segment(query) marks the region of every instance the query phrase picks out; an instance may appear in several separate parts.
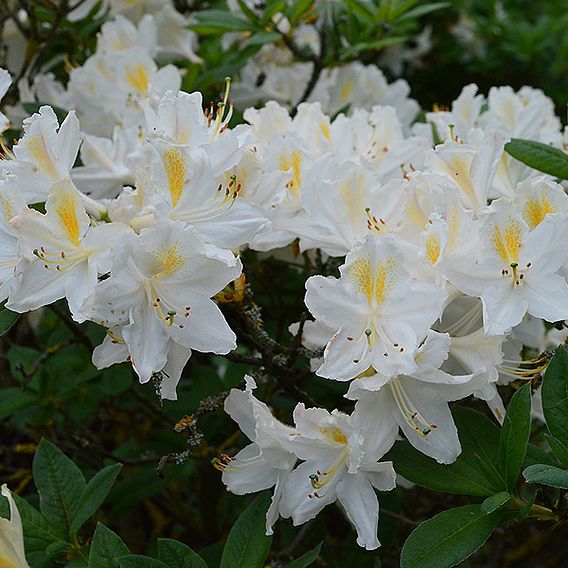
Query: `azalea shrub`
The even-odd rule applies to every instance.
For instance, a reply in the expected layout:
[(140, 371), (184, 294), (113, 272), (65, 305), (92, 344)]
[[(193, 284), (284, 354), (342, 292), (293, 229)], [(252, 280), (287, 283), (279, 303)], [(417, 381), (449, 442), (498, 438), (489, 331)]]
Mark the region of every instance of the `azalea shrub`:
[[(398, 0), (140, 1), (113, 0), (9, 1), (2, 5), (0, 216), (0, 567), (179, 568), (347, 567), (560, 566), (568, 551), (564, 536), (568, 519), (568, 200), (568, 132), (555, 110), (565, 102), (565, 90), (541, 91), (537, 69), (529, 86), (512, 70), (511, 86), (493, 85), (492, 71), (509, 65), (506, 43), (494, 38), (521, 25), (523, 9), (503, 3), (492, 7), (499, 34), (482, 15), (489, 5)], [(446, 49), (439, 68), (459, 68), (444, 85), (434, 63), (449, 35), (473, 50), (467, 58)], [(551, 32), (535, 52), (565, 45)], [(481, 46), (499, 45), (481, 70)], [(540, 19), (553, 21), (557, 8), (553, 3)]]

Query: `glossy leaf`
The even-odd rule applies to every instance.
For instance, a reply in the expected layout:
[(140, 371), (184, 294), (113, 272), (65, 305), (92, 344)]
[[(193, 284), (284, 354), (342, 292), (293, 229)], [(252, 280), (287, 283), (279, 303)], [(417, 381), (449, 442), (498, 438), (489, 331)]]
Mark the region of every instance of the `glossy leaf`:
[(171, 568), (207, 568), (207, 565), (201, 557), (185, 544), (171, 539), (158, 539), (157, 545), (158, 551), (158, 559), (166, 564)]
[(515, 485), (525, 458), (530, 433), (531, 421), (531, 402), (530, 385), (526, 384), (513, 395), (506, 413), (499, 443), (500, 463), (508, 490), (511, 491)]
[(560, 346), (550, 362), (543, 378), (542, 389), (542, 401), (543, 411), (547, 427), (552, 436), (565, 446), (568, 446), (568, 352), (565, 347)]
[(265, 536), (265, 518), (270, 502), (270, 494), (266, 492), (256, 498), (238, 518), (229, 533), (223, 552), (221, 562), (221, 568), (262, 568), (271, 546), (272, 536)]
[(568, 155), (558, 149), (543, 143), (530, 140), (517, 139), (513, 139), (505, 145), (505, 150), (514, 158), (522, 162), (530, 167), (563, 180), (568, 179)]
[(479, 505), (468, 505), (445, 511), (424, 522), (413, 531), (403, 546), (401, 557), (401, 568), (450, 568), (466, 559), (484, 543), (498, 525), (500, 520), (500, 512), (488, 514), (482, 512)]

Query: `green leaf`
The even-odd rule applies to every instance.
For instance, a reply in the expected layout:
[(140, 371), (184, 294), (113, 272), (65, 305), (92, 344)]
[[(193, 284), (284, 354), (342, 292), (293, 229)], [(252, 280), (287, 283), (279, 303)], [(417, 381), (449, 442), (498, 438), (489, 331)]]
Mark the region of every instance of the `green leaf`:
[(256, 498), (238, 518), (230, 531), (223, 551), (220, 568), (262, 568), (271, 546), (272, 537), (265, 535), (266, 514), (270, 501), (270, 496), (267, 491)]
[(273, 42), (279, 40), (281, 36), (276, 32), (268, 32), (264, 31), (262, 32), (258, 32), (254, 34), (247, 40), (246, 45), (249, 46), (262, 45)]
[(548, 453), (539, 447), (529, 443), (527, 447), (527, 451), (523, 465), (525, 467), (539, 463), (544, 463), (550, 465), (557, 465), (558, 463), (551, 454)]
[(342, 59), (354, 57), (362, 52), (369, 51), (378, 51), (385, 48), (404, 43), (408, 38), (405, 36), (394, 36), (367, 42), (361, 42), (347, 47), (341, 51)]
[[(568, 446), (563, 443), (559, 440), (550, 434), (547, 434), (546, 437), (548, 442), (554, 453), (563, 466), (568, 467)], [(553, 463), (548, 463), (548, 465), (556, 465)]]
[(456, 461), (449, 465), (442, 465), (416, 450), (406, 441), (397, 442), (385, 458), (392, 460), (396, 471), (412, 482), (432, 490), (483, 497), (491, 496), (503, 490), (505, 485), (500, 472), (492, 465), (497, 463), (497, 451), (499, 436), (499, 429), (483, 415), (473, 410), (457, 407), (453, 411), (462, 446), (462, 452)]
[(289, 9), (287, 14), (290, 21), (293, 24), (306, 12), (313, 6), (314, 0), (296, 0)]
[(25, 391), (17, 387), (13, 387), (0, 390), (0, 420), (5, 418), (18, 411), (30, 406), (38, 401), (38, 394), (28, 390)]
[(525, 469), (523, 475), (528, 483), (536, 483), (561, 489), (568, 489), (568, 471), (558, 467), (542, 464), (535, 464)]
[(450, 2), (432, 2), (434, 3), (422, 4), (412, 9), (407, 11), (397, 18), (395, 22), (399, 22), (412, 19), (416, 19), (422, 16), (435, 11), (446, 8), (450, 6)]
[(177, 541), (169, 539), (158, 539), (157, 543), (158, 553), (158, 559), (164, 562), (171, 568), (207, 568), (207, 565), (201, 557), (186, 545)]
[(257, 25), (258, 19), (257, 15), (253, 12), (243, 0), (237, 0), (238, 4), (241, 9), (243, 13), (251, 23), (255, 26)]
[(535, 169), (551, 175), (563, 180), (568, 179), (568, 156), (560, 150), (549, 145), (534, 141), (519, 139), (513, 139), (505, 145), (505, 150), (514, 158)]
[(193, 30), (204, 35), (216, 35), (226, 32), (237, 31), (253, 31), (257, 28), (252, 23), (236, 16), (227, 11), (221, 10), (207, 10), (194, 13), (194, 17), (197, 22), (187, 27)]
[(321, 549), (322, 543), (319, 543), (316, 547), (309, 551), (304, 554), (300, 557), (288, 564), (287, 564), (285, 568), (305, 568), (311, 565), (318, 558)]
[(488, 514), (481, 512), (479, 505), (468, 505), (445, 511), (424, 522), (413, 531), (403, 546), (401, 557), (401, 568), (449, 568), (465, 560), (483, 544), (498, 525), (501, 517), (499, 512)]
[(0, 307), (0, 336), (6, 333), (18, 320), (21, 316), (21, 314), (16, 313), (7, 309), (3, 303)]
[(73, 513), (79, 506), (81, 497), (86, 485), (83, 474), (77, 466), (54, 445), (44, 438), (40, 443), (36, 451), (33, 462), (33, 471), (34, 479), (40, 498), (40, 510), (52, 525), (68, 534), (73, 521)]
[(514, 394), (508, 407), (501, 433), (499, 444), (500, 463), (508, 490), (513, 491), (524, 461), (530, 434), (531, 420), (530, 414), (531, 404), (530, 384), (526, 384)]
[(493, 512), (500, 508), (510, 500), (511, 496), (508, 492), (501, 492), (489, 497), (483, 501), (480, 508), (481, 512), (488, 514)]
[(89, 558), (89, 568), (118, 568), (117, 560), (120, 558), (130, 554), (129, 549), (118, 535), (99, 522), (96, 528), (91, 546)]
[(562, 444), (568, 447), (568, 353), (565, 347), (560, 346), (549, 364), (544, 376), (542, 386), (542, 401), (543, 411), (547, 427), (551, 435)]
[(98, 472), (88, 483), (80, 497), (77, 509), (73, 511), (73, 518), (71, 528), (72, 531), (78, 531), (81, 527), (100, 507), (110, 492), (115, 481), (122, 467), (119, 463), (107, 467)]
[(139, 555), (129, 555), (118, 559), (117, 563), (120, 568), (169, 568), (168, 565), (158, 560), (154, 559), (150, 557)]
[[(51, 526), (47, 519), (34, 507), (24, 499), (15, 494), (11, 494), (18, 508), (22, 521), (26, 554), (44, 553), (48, 546), (56, 542), (63, 542), (64, 534)], [(7, 500), (0, 498), (1, 502), (6, 504), (6, 513), (7, 511)], [(2, 510), (2, 517), (9, 516)]]

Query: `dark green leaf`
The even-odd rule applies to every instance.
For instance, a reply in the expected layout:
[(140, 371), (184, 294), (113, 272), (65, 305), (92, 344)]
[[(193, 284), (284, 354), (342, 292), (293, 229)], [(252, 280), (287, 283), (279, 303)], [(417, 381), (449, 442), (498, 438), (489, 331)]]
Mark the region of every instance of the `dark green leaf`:
[(113, 464), (100, 471), (89, 481), (80, 498), (77, 509), (73, 511), (73, 518), (71, 527), (72, 531), (77, 531), (100, 507), (110, 492), (115, 481), (122, 467), (120, 464)]
[(256, 498), (238, 518), (229, 533), (223, 552), (221, 563), (221, 568), (262, 568), (271, 546), (272, 537), (265, 535), (266, 514), (270, 501), (270, 496), (267, 491)]
[[(25, 549), (27, 554), (44, 553), (48, 546), (54, 543), (63, 541), (64, 535), (49, 524), (48, 520), (36, 509), (24, 499), (15, 494), (11, 494), (14, 500), (21, 516), (24, 535)], [(2, 517), (8, 518), (8, 505), (7, 501), (0, 497), (1, 504), (0, 511)]]
[(192, 30), (205, 35), (214, 35), (232, 31), (253, 31), (257, 28), (252, 23), (236, 16), (227, 11), (221, 10), (207, 10), (194, 13), (194, 17), (197, 22), (189, 26)]
[(158, 559), (164, 562), (171, 568), (207, 568), (207, 565), (203, 559), (189, 547), (184, 544), (174, 540), (168, 539), (158, 539), (157, 543), (158, 551)]
[(552, 436), (565, 446), (568, 446), (568, 353), (565, 347), (560, 346), (550, 362), (543, 378), (542, 391), (542, 401), (543, 411), (547, 427)]
[(99, 522), (96, 528), (91, 546), (89, 561), (89, 568), (118, 568), (117, 560), (120, 558), (130, 554), (130, 551), (118, 535)]
[(168, 565), (158, 560), (154, 559), (150, 557), (139, 555), (129, 555), (118, 559), (117, 563), (120, 568), (169, 568)]
[(0, 336), (7, 332), (18, 320), (22, 316), (15, 312), (8, 310), (3, 303), (0, 307)]
[(407, 11), (399, 17), (397, 18), (397, 22), (399, 22), (412, 19), (416, 19), (422, 16), (435, 11), (446, 8), (450, 6), (450, 2), (432, 2), (434, 3), (422, 4), (412, 9)]
[(534, 141), (518, 139), (513, 139), (505, 145), (505, 150), (514, 158), (533, 168), (563, 180), (568, 179), (568, 156), (560, 150), (549, 145)]
[(396, 471), (404, 477), (417, 484), (435, 491), (455, 493), (483, 497), (491, 496), (506, 488), (500, 472), (494, 466), (497, 461), (497, 450), (499, 438), (499, 429), (483, 415), (473, 410), (457, 407), (453, 411), (462, 446), (462, 453), (453, 464), (443, 465), (417, 451), (406, 441), (397, 442), (386, 458), (393, 461)]
[(511, 496), (508, 492), (501, 492), (489, 497), (483, 501), (480, 508), (481, 512), (488, 514), (500, 508), (510, 500)]
[(279, 40), (281, 36), (276, 32), (268, 32), (264, 31), (262, 32), (258, 32), (254, 34), (248, 39), (246, 44), (247, 46), (262, 45), (273, 42)]
[[(565, 467), (568, 467), (568, 446), (563, 443), (552, 435), (547, 433), (546, 437), (551, 448), (558, 459)], [(556, 465), (555, 463), (545, 462), (542, 459), (541, 462), (548, 463), (548, 465)]]
[(287, 564), (285, 568), (305, 568), (311, 565), (318, 558), (321, 549), (322, 543), (319, 543), (316, 547), (309, 551), (304, 554), (300, 557), (288, 564)]
[(251, 23), (255, 26), (257, 25), (258, 21), (258, 17), (248, 6), (244, 0), (237, 0), (239, 6), (243, 13)]
[(527, 451), (523, 465), (525, 467), (539, 463), (544, 463), (550, 465), (557, 465), (558, 462), (554, 459), (554, 457), (542, 449), (530, 443), (529, 443), (527, 447)]
[(499, 445), (500, 463), (509, 492), (513, 490), (520, 472), (525, 456), (530, 433), (531, 419), (530, 415), (531, 403), (530, 385), (525, 383), (513, 396), (508, 407), (501, 433)]
[(537, 464), (529, 467), (524, 470), (523, 475), (528, 483), (534, 483), (564, 489), (568, 489), (568, 471), (558, 467), (542, 464)]
[(83, 474), (77, 466), (54, 445), (45, 439), (42, 439), (36, 451), (33, 462), (33, 468), (34, 480), (40, 496), (40, 508), (42, 513), (55, 527), (68, 533), (72, 524), (73, 513), (79, 506), (81, 497), (86, 485)]
[(38, 401), (38, 395), (30, 390), (24, 391), (20, 388), (14, 387), (0, 390), (0, 420), (1, 420), (22, 409), (30, 406)]
[(293, 25), (305, 12), (307, 12), (311, 8), (313, 4), (313, 0), (296, 0), (292, 5), (288, 11), (288, 18)]
[(370, 51), (378, 51), (382, 49), (403, 43), (407, 40), (407, 36), (394, 36), (372, 41), (358, 43), (347, 47), (341, 51), (342, 58), (352, 58), (363, 52)]
[(498, 511), (491, 514), (482, 513), (479, 505), (468, 505), (445, 511), (424, 522), (413, 531), (403, 546), (401, 557), (401, 568), (449, 568), (463, 561), (479, 548), (487, 539), (498, 525), (500, 520), (500, 515)]

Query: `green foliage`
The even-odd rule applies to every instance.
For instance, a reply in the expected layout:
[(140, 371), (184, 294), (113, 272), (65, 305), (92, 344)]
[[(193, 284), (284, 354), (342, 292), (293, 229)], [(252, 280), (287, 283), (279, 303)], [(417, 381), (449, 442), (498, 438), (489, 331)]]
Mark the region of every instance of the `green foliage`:
[(482, 545), (489, 537), (500, 521), (499, 513), (486, 513), (482, 511), (479, 505), (469, 505), (445, 511), (426, 521), (413, 531), (403, 548), (401, 558), (401, 568), (449, 568), (456, 565), (466, 559)]
[(530, 417), (531, 404), (530, 385), (526, 384), (514, 394), (510, 403), (504, 422), (500, 437), (499, 444), (500, 465), (507, 491), (512, 491), (515, 486), (519, 473), (524, 462), (530, 433), (531, 422)]
[(561, 180), (568, 180), (568, 155), (560, 150), (549, 145), (534, 141), (528, 140), (514, 139), (505, 145), (505, 150), (514, 158), (535, 169), (553, 176)]
[(242, 514), (233, 526), (228, 536), (221, 560), (221, 568), (262, 568), (272, 542), (272, 537), (265, 535), (265, 517), (270, 501), (270, 494), (265, 492), (255, 499)]

